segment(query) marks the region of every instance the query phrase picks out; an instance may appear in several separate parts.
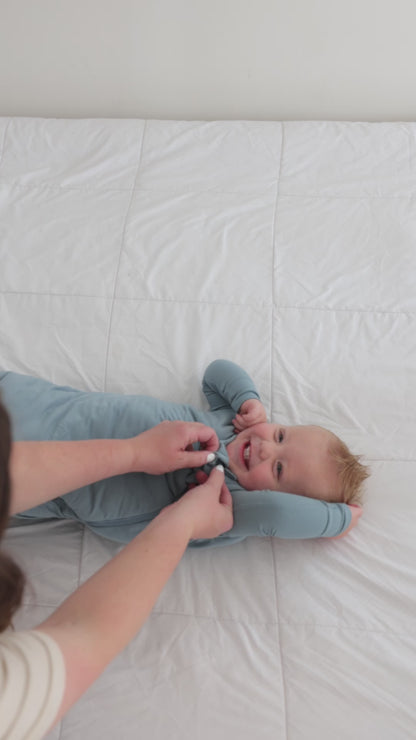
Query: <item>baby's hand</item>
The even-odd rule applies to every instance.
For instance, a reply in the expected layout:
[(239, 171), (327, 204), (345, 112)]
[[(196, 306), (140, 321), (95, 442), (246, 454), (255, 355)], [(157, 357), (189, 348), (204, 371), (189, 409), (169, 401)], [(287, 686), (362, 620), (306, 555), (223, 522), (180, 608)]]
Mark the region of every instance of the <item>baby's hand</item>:
[(239, 412), (233, 420), (233, 424), (236, 431), (240, 432), (249, 427), (259, 423), (267, 422), (267, 416), (263, 405), (258, 399), (251, 398), (244, 401), (240, 408)]

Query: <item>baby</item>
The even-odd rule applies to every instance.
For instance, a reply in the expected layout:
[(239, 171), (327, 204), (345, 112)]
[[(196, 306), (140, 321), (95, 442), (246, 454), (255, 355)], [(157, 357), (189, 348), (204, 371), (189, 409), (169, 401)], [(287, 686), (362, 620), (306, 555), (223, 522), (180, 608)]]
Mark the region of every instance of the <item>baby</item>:
[(233, 498), (234, 525), (230, 531), (216, 539), (192, 541), (193, 546), (202, 546), (232, 543), (250, 536), (273, 536), (285, 538), (339, 537), (349, 526), (352, 518), (350, 504), (358, 503), (362, 484), (368, 474), (366, 469), (338, 438), (328, 430), (315, 426), (287, 426), (267, 423), (265, 411), (253, 382), (244, 370), (228, 360), (217, 360), (210, 364), (204, 375), (203, 389), (211, 410), (200, 411), (189, 405), (166, 402), (150, 397), (78, 391), (70, 388), (60, 387), (39, 379), (8, 372), (0, 374), (0, 389), (3, 401), (11, 414), (14, 440), (113, 438), (133, 437), (164, 420), (200, 421), (216, 430), (220, 444), (214, 460), (199, 471), (187, 469), (156, 476), (140, 473), (132, 473), (101, 481), (32, 509), (19, 516), (27, 519), (50, 518), (76, 518), (97, 533), (119, 542), (127, 542), (148, 524), (162, 508), (173, 502), (215, 465), (221, 462), (225, 469), (226, 482)]

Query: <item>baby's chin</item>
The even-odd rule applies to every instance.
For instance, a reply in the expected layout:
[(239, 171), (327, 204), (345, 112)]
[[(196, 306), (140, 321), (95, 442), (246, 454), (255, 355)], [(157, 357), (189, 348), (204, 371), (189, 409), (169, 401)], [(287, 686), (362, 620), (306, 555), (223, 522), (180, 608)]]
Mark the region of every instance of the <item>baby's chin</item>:
[(246, 475), (241, 476), (241, 474), (239, 475), (235, 472), (233, 470), (234, 474), (240, 487), (244, 489), (245, 490), (250, 491), (259, 490), (257, 485), (251, 484)]

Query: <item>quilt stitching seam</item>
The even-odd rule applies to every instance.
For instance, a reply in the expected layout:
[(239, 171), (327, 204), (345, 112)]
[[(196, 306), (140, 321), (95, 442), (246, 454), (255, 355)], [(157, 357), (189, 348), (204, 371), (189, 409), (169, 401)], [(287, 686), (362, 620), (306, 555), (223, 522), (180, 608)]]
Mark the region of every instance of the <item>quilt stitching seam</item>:
[[(38, 189), (67, 192), (90, 193), (112, 193), (117, 192), (124, 193), (129, 192), (138, 193), (169, 194), (177, 196), (190, 195), (232, 195), (240, 198), (245, 195), (252, 197), (256, 197), (263, 198), (267, 191), (274, 187), (275, 183), (272, 180), (268, 185), (251, 190), (233, 190), (218, 188), (199, 189), (178, 187), (179, 188), (148, 188), (142, 185), (136, 186), (135, 182), (132, 186), (127, 186), (101, 187), (99, 184), (86, 186), (69, 186), (51, 182), (41, 181), (34, 183), (21, 183), (14, 181), (10, 181), (0, 176), (0, 185), (21, 190), (34, 190)], [(265, 204), (261, 201), (261, 208)]]
[[(414, 631), (395, 631), (373, 627), (361, 627), (345, 624), (325, 624), (321, 622), (299, 622), (282, 619), (271, 621), (261, 622), (257, 620), (245, 620), (228, 617), (171, 611), (165, 611), (153, 609), (149, 618), (166, 616), (181, 617), (205, 621), (212, 621), (227, 624), (235, 624), (244, 627), (261, 627), (265, 628), (277, 626), (282, 623), (288, 627), (306, 627), (327, 629), (385, 635), (399, 637), (407, 637), (415, 635)], [(22, 600), (21, 607), (33, 607), (34, 605), (50, 609), (57, 609), (59, 605), (55, 602), (53, 603), (41, 601), (35, 601), (37, 602)]]
[(398, 637), (407, 637), (412, 636), (416, 633), (414, 631), (398, 632), (387, 629), (380, 629), (368, 627), (359, 627), (347, 625), (336, 625), (326, 624), (319, 622), (291, 622), (283, 619), (282, 622), (289, 627), (306, 627), (319, 628), (327, 630), (337, 630), (367, 633), (376, 634), (380, 634)]
[[(0, 150), (0, 169), (2, 164), (5, 148), (5, 144), (8, 131), (10, 124), (10, 120), (9, 118), (5, 127), (4, 131), (3, 138)], [(1, 180), (0, 178), (0, 182), (1, 184)]]
[(274, 555), (274, 548), (273, 539), (270, 537), (270, 545), (273, 568), (273, 575), (275, 599), (276, 615), (276, 619), (277, 647), (278, 654), (277, 658), (280, 666), (280, 670), (282, 690), (284, 711), (285, 735), (285, 740), (289, 740), (289, 732), (288, 711), (286, 679), (282, 649), (281, 632), (281, 623), (279, 610), (277, 574), (276, 563)]
[[(58, 191), (102, 193), (107, 192), (143, 192), (161, 194), (183, 195), (226, 194), (240, 197), (244, 195), (251, 196), (261, 196), (276, 183), (272, 181), (267, 185), (254, 190), (241, 191), (224, 189), (197, 189), (169, 188), (165, 189), (159, 188), (148, 188), (134, 184), (128, 187), (117, 186), (108, 188), (97, 185), (83, 186), (70, 186), (44, 181), (26, 184), (7, 180), (0, 177), (0, 185), (26, 190), (39, 188)], [(377, 195), (365, 193), (361, 194), (337, 195), (330, 193), (299, 193), (279, 192), (279, 198), (306, 199), (337, 200), (407, 200), (416, 197), (416, 189), (399, 195), (393, 193)], [(0, 149), (0, 165), (2, 157), (3, 149)], [(4, 140), (7, 132), (8, 126), (5, 131)]]
[[(204, 616), (192, 613), (188, 613), (165, 611), (158, 611), (154, 609), (151, 614), (151, 617), (168, 616), (174, 616), (200, 620), (210, 620), (216, 622), (236, 624), (246, 627), (278, 627), (282, 624), (295, 627), (307, 627), (338, 630), (342, 630), (367, 633), (392, 635), (396, 637), (406, 637), (413, 636), (414, 632), (410, 631), (402, 632), (397, 632), (390, 629), (381, 629), (369, 627), (359, 627), (347, 625), (335, 624), (326, 624), (318, 622), (291, 622), (280, 618), (274, 621), (260, 622), (254, 620), (250, 621), (245, 621), (232, 618), (224, 618), (216, 616)], [(275, 565), (273, 570), (276, 572)], [(282, 675), (284, 680), (283, 670)]]
[[(0, 290), (0, 295), (28, 295), (41, 297), (66, 298), (76, 298), (109, 301), (129, 301), (139, 303), (174, 303), (179, 305), (184, 304), (193, 304), (213, 306), (235, 306), (242, 307), (253, 306), (263, 308), (270, 306), (270, 303), (263, 300), (241, 301), (243, 302), (231, 301), (224, 302), (216, 301), (210, 301), (198, 299), (193, 300), (185, 299), (177, 299), (161, 297), (144, 297), (112, 296), (76, 293), (56, 293), (49, 291), (38, 292), (26, 290)], [(307, 306), (292, 304), (280, 304), (276, 303), (275, 307), (281, 310), (318, 311), (329, 313), (340, 313), (403, 316), (413, 318), (416, 314), (416, 310), (401, 310), (353, 308), (343, 307)]]
[(272, 244), (271, 299), (272, 297), (270, 329), (271, 333), (270, 342), (270, 412), (273, 417), (274, 409), (273, 398), (274, 376), (273, 369), (274, 365), (273, 360), (274, 333), (275, 327), (274, 318), (275, 296), (275, 277), (277, 266), (277, 219), (280, 191), (280, 184), (281, 180), (285, 132), (284, 123), (281, 123), (281, 141), (280, 158), (277, 176), (277, 183), (273, 219)]
[(144, 141), (146, 132), (147, 122), (145, 121), (142, 132), (137, 167), (136, 173), (125, 217), (121, 235), (121, 239), (117, 265), (115, 273), (113, 292), (111, 303), (110, 313), (106, 346), (104, 368), (103, 387), (106, 391), (110, 342), (111, 338), (114, 309), (118, 279), (125, 238), (127, 224), (129, 215), (135, 192), (135, 187), (138, 177), (142, 160)]
[[(79, 588), (81, 580), (81, 571), (84, 552), (85, 544), (85, 533), (86, 529), (84, 525), (81, 532), (81, 540), (79, 552), (79, 561), (77, 579), (77, 588)], [(67, 718), (65, 716), (60, 719), (59, 725), (59, 731), (58, 740), (61, 740), (63, 736), (65, 723)], [(54, 606), (55, 610), (57, 608)]]

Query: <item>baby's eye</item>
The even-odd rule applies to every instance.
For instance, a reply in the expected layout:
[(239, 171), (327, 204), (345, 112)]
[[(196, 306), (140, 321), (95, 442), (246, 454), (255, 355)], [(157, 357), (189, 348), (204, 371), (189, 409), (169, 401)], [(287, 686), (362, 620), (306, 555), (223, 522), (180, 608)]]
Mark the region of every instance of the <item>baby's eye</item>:
[(278, 439), (279, 443), (281, 443), (282, 442), (284, 438), (284, 434), (282, 430), (279, 430)]
[(282, 465), (279, 461), (277, 464), (277, 469), (276, 467), (277, 473), (277, 479), (279, 480), (281, 476), (282, 470)]

